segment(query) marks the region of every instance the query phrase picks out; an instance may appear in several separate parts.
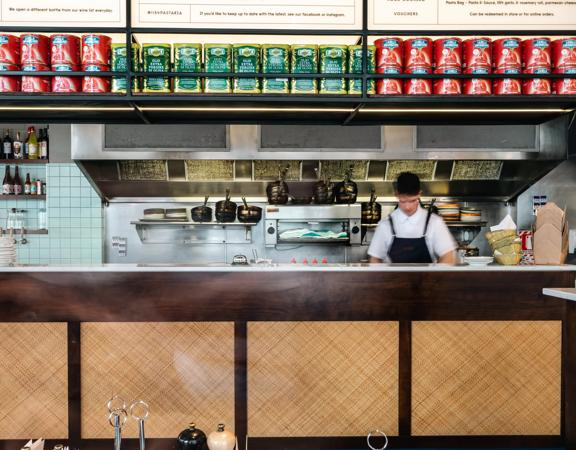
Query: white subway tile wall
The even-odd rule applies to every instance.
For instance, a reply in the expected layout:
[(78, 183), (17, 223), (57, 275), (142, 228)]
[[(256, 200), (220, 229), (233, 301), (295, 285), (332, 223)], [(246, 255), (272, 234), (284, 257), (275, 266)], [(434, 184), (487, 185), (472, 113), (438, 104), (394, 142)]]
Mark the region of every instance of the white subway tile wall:
[[(38, 228), (38, 209), (47, 208), (48, 235), (33, 235), (27, 236), (28, 241), (26, 245), (18, 244), (18, 262), (22, 264), (48, 264), (53, 265), (66, 264), (100, 264), (102, 260), (102, 245), (103, 233), (102, 206), (100, 198), (75, 164), (50, 164), (45, 167), (33, 169), (41, 171), (36, 176), (47, 180), (47, 201), (22, 200), (22, 209), (26, 209), (28, 228)], [(7, 208), (20, 206), (20, 201), (7, 200), (3, 206), (6, 210), (0, 217), (0, 223), (6, 223)], [(9, 205), (16, 202), (16, 206)]]

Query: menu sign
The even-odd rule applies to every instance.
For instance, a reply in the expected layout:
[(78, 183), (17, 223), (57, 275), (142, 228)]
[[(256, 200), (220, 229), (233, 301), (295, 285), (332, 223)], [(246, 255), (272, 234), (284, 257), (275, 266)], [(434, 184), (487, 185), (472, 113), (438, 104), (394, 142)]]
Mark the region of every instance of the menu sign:
[(413, 29), (440, 30), (446, 29), (457, 30), (462, 30), (474, 28), (486, 30), (551, 30), (556, 29), (560, 30), (573, 29), (576, 25), (576, 0), (369, 0), (369, 28), (373, 30), (409, 30)]
[(126, 27), (125, 15), (126, 5), (125, 0), (87, 0), (0, 0), (0, 25), (7, 26), (35, 26), (68, 27), (96, 26), (111, 27)]
[(354, 0), (220, 0), (132, 0), (133, 19), (131, 24), (135, 27), (162, 27), (173, 24), (179, 27), (188, 28), (253, 28), (257, 29), (276, 28), (303, 29), (362, 29), (362, 0)]

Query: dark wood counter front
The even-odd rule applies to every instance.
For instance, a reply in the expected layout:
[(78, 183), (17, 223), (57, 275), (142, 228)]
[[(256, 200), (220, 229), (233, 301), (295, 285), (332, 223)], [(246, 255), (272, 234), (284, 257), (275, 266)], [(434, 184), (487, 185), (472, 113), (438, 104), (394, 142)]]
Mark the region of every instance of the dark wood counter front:
[[(86, 449), (112, 446), (113, 431), (106, 421), (106, 401), (113, 391), (129, 401), (143, 399), (152, 405), (151, 417), (146, 426), (149, 449), (176, 449), (175, 437), (191, 420), (208, 433), (222, 421), (235, 431), (243, 448), (248, 434), (248, 449), (337, 448), (366, 448), (365, 437), (369, 429), (381, 428), (391, 436), (390, 447), (576, 447), (576, 425), (575, 352), (576, 327), (564, 301), (542, 295), (543, 287), (574, 287), (576, 273), (568, 271), (406, 271), (348, 271), (232, 272), (0, 272), (0, 393), (0, 449), (17, 449), (30, 437), (47, 437), (49, 446), (59, 442)], [(124, 432), (123, 449), (136, 450), (136, 424), (130, 420)]]

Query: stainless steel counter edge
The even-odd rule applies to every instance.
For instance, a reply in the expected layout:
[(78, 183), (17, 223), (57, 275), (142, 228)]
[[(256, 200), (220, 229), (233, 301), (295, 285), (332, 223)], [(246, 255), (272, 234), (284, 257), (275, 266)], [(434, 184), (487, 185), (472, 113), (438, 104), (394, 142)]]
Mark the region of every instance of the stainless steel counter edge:
[(576, 301), (576, 288), (543, 288), (543, 294), (549, 296), (555, 297), (566, 300), (572, 301)]
[(576, 265), (532, 266), (505, 266), (499, 265), (477, 266), (454, 266), (437, 264), (427, 265), (399, 265), (377, 264), (369, 265), (357, 264), (313, 265), (308, 266), (289, 264), (268, 264), (244, 266), (218, 265), (206, 265), (134, 264), (103, 264), (99, 265), (40, 266), (28, 265), (9, 267), (0, 267), (0, 272), (9, 273), (35, 273), (58, 272), (501, 272), (576, 271)]

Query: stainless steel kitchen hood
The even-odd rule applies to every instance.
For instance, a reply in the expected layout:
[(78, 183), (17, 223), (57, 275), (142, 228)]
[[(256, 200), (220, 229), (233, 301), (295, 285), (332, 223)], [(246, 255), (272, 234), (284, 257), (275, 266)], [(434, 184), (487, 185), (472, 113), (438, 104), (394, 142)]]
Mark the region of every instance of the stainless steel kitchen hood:
[(319, 126), (175, 125), (158, 126), (72, 125), (72, 156), (104, 199), (109, 202), (196, 201), (209, 194), (213, 199), (224, 196), (226, 188), (230, 188), (234, 197), (246, 196), (252, 201), (266, 201), (265, 188), (281, 166), (290, 166), (289, 183), (291, 194), (310, 195), (316, 178), (330, 176), (337, 182), (345, 166), (354, 165), (360, 200), (368, 197), (372, 186), (381, 199), (392, 198), (395, 175), (402, 170), (417, 171), (423, 180), (425, 196), (433, 197), (507, 201), (513, 199), (563, 161), (567, 156), (568, 121), (565, 116), (540, 125), (472, 126), (384, 126), (357, 127)]

